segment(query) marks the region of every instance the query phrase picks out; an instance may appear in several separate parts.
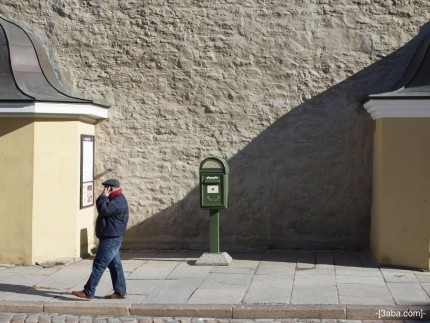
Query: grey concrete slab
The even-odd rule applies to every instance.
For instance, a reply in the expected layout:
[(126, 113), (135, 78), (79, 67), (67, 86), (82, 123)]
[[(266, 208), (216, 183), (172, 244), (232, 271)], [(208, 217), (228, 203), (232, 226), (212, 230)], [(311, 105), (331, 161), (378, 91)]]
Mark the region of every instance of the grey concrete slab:
[(160, 253), (160, 251), (154, 250), (138, 250), (129, 249), (125, 250), (121, 250), (120, 253), (121, 258), (123, 262), (134, 261), (139, 261), (144, 262), (150, 260), (155, 256)]
[(221, 266), (213, 267), (210, 272), (212, 273), (216, 273), (235, 274), (241, 274), (252, 275), (254, 274), (256, 270), (252, 268), (233, 267), (227, 266), (229, 267), (223, 266)]
[(134, 271), (145, 263), (147, 262), (147, 260), (131, 259), (130, 260), (124, 261), (124, 260), (122, 261), (124, 273), (130, 273)]
[(385, 285), (385, 280), (384, 280), (382, 275), (378, 276), (355, 276), (347, 275), (349, 276), (336, 275), (336, 283), (339, 284), (360, 284), (381, 285)]
[(206, 289), (199, 288), (195, 292), (190, 298), (186, 304), (240, 304), (243, 298), (246, 291), (245, 289), (227, 289), (229, 288), (221, 289)]
[(59, 266), (55, 266), (51, 267), (47, 267), (45, 268), (41, 267), (41, 269), (31, 274), (35, 275), (39, 275), (46, 276), (51, 275), (56, 272), (60, 270), (63, 267)]
[(51, 275), (47, 276), (42, 280), (36, 284), (36, 287), (41, 290), (49, 290), (59, 292), (64, 292), (69, 290), (80, 282), (84, 280), (88, 279), (89, 275), (91, 271), (91, 267), (79, 265), (78, 263), (62, 268)]
[(151, 260), (146, 262), (131, 273), (126, 277), (130, 280), (137, 279), (166, 279), (169, 275), (181, 262), (178, 260), (165, 260), (161, 259), (155, 260)]
[(157, 288), (161, 285), (162, 281), (163, 280), (134, 280), (132, 281), (126, 281), (127, 285), (127, 292), (128, 296), (135, 295), (144, 295), (145, 297), (149, 295)]
[(43, 291), (39, 291), (33, 288), (32, 287), (45, 278), (44, 276), (32, 275), (27, 274), (21, 275), (17, 273), (13, 273), (13, 275), (0, 283), (0, 300), (15, 300), (38, 301), (46, 301), (50, 299), (59, 295), (58, 293), (52, 293), (52, 291), (48, 291), (49, 293)]
[(256, 272), (257, 275), (266, 275), (287, 274), (294, 274), (296, 265), (296, 263), (286, 262), (261, 261)]
[(14, 266), (12, 267), (6, 268), (0, 273), (15, 273), (24, 275), (35, 274), (43, 269), (42, 267), (36, 266)]
[(173, 262), (178, 261), (186, 261), (189, 257), (193, 257), (196, 253), (192, 251), (183, 251), (181, 250), (177, 251), (173, 251), (167, 250), (169, 251), (159, 251), (150, 259), (153, 261), (162, 261), (166, 262), (173, 261)]
[(259, 261), (251, 260), (239, 259), (235, 259), (232, 255), (233, 260), (231, 264), (230, 263), (230, 267), (235, 268), (247, 268), (255, 270), (257, 270), (257, 269), (259, 265)]
[(6, 280), (10, 279), (16, 276), (17, 275), (16, 273), (6, 272), (0, 272), (0, 283), (1, 283)]
[(419, 283), (386, 283), (397, 305), (430, 305), (430, 297)]
[(17, 274), (13, 274), (15, 275), (9, 277), (1, 282), (0, 283), (0, 291), (6, 291), (19, 292), (28, 288), (36, 284), (45, 279), (45, 277), (44, 276), (36, 275), (22, 274), (24, 275)]
[(324, 275), (310, 274), (312, 275), (297, 275), (296, 273), (294, 280), (294, 286), (298, 285), (302, 285), (323, 286), (335, 286), (336, 282), (336, 277), (334, 274)]
[(371, 301), (375, 304), (396, 304), (387, 286), (383, 285), (356, 284), (339, 284), (337, 285), (339, 296), (339, 302), (342, 304), (358, 304), (362, 303), (368, 305)]
[(290, 302), (294, 276), (292, 275), (256, 275), (252, 280), (244, 298), (243, 303), (268, 304), (272, 303), (279, 304), (287, 304)]
[(214, 273), (210, 273), (203, 282), (200, 287), (204, 289), (247, 289), (249, 286), (252, 279), (253, 275), (243, 274), (232, 274)]
[(426, 291), (426, 292), (430, 297), (430, 283), (420, 283), (420, 284), (424, 291)]
[(193, 279), (202, 277), (203, 278), (207, 276), (211, 271), (214, 268), (210, 266), (196, 266), (188, 262), (181, 262), (179, 265), (174, 268), (173, 269), (166, 278), (167, 279)]
[[(308, 263), (302, 263), (307, 259), (302, 256), (300, 260), (300, 253), (298, 257), (298, 261), (295, 274), (296, 276), (307, 275), (334, 275), (335, 273), (334, 258), (332, 252), (318, 252), (311, 255), (307, 255)], [(315, 261), (314, 265), (310, 262)], [(298, 262), (301, 261), (301, 263)]]
[(369, 276), (382, 277), (382, 273), (381, 272), (378, 268), (364, 267), (339, 266), (337, 265), (336, 264), (335, 269), (336, 275), (343, 276), (360, 276), (364, 277)]
[(44, 291), (40, 291), (36, 289), (29, 287), (29, 288), (19, 293), (13, 292), (12, 291), (6, 292), (0, 292), (0, 299), (3, 301), (8, 301), (13, 302), (11, 301), (20, 302), (20, 301), (27, 302), (41, 302), (45, 303), (57, 297), (61, 296), (61, 293), (56, 292)]
[(241, 303), (246, 291), (250, 285), (253, 275), (241, 274), (232, 274), (210, 273), (188, 301), (191, 304), (230, 304)]
[(160, 283), (143, 301), (144, 304), (161, 304), (159, 303), (168, 304), (185, 304), (189, 299), (194, 292), (201, 284), (201, 279), (190, 280), (192, 279), (186, 279), (184, 280), (165, 280)]
[(301, 285), (293, 284), (291, 304), (339, 304), (338, 297), (337, 289), (335, 285), (325, 285), (299, 284)]
[(297, 268), (295, 275), (297, 276), (322, 275), (335, 275), (335, 271), (334, 266), (326, 265), (328, 266), (318, 265), (316, 267), (309, 269), (305, 269), (307, 270)]
[(417, 283), (419, 282), (413, 271), (409, 270), (389, 269), (385, 268), (381, 268), (381, 271), (383, 275), (386, 282), (407, 283)]
[(430, 283), (430, 272), (414, 272), (415, 276), (420, 283)]

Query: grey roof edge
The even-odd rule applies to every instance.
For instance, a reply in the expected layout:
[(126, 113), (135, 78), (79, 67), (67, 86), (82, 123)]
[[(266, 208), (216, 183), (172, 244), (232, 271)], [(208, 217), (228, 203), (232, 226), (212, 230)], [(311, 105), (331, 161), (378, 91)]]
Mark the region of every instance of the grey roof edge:
[(419, 87), (415, 88), (416, 90), (405, 91), (405, 87), (413, 80), (420, 68), (423, 63), (430, 46), (430, 32), (421, 42), (418, 47), (408, 65), (404, 73), (397, 83), (393, 86), (393, 90), (387, 92), (371, 94), (362, 102), (363, 105), (371, 100), (395, 100), (399, 99), (418, 100), (426, 100), (430, 99), (430, 91), (419, 91)]
[[(55, 102), (62, 103), (85, 104), (91, 104), (108, 109), (110, 106), (103, 104), (94, 102), (93, 100), (86, 99), (71, 95), (60, 82), (57, 77), (54, 69), (49, 59), (46, 49), (36, 35), (27, 30), (10, 20), (1, 15), (0, 16), (0, 26), (4, 32), (9, 50), (9, 64), (15, 87), (24, 95), (29, 98), (23, 100), (19, 98), (15, 99), (0, 99), (1, 102), (33, 101), (42, 102)], [(20, 86), (23, 82), (23, 80), (17, 80), (16, 72), (11, 61), (10, 52), (10, 38), (11, 36), (6, 28), (2, 25), (2, 21), (11, 24), (15, 28), (17, 28), (23, 32), (32, 46), (40, 69), (41, 74), (51, 88), (50, 91), (58, 94), (51, 97), (47, 96), (40, 98), (27, 91)]]
[(407, 68), (406, 71), (401, 78), (392, 88), (400, 90), (412, 81), (419, 69), (423, 62), (430, 44), (430, 34), (428, 34), (420, 44), (418, 47)]
[(412, 83), (420, 71), (420, 67), (425, 63), (427, 54), (427, 61), (429, 60), (428, 53), (430, 46), (430, 33), (428, 33), (421, 41), (411, 59), (405, 71), (399, 80), (394, 85), (391, 91), (369, 94), (361, 103), (363, 105), (372, 100), (430, 100), (430, 79), (428, 80), (428, 84), (423, 86), (412, 86), (408, 87), (408, 84)]

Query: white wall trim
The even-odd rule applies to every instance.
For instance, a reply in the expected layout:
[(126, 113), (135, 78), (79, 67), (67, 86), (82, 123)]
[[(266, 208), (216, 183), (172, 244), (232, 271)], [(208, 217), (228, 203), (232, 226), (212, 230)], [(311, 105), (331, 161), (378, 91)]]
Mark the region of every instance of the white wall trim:
[(430, 118), (430, 100), (420, 99), (413, 100), (409, 99), (381, 99), (373, 100), (371, 99), (364, 104), (364, 108), (368, 111), (372, 118), (372, 119), (387, 118)]
[(70, 103), (46, 102), (23, 102), (19, 103), (13, 102), (0, 102), (0, 118), (20, 117), (43, 118), (55, 118), (79, 120), (94, 123), (108, 118), (108, 109), (91, 104), (83, 103), (84, 104)]

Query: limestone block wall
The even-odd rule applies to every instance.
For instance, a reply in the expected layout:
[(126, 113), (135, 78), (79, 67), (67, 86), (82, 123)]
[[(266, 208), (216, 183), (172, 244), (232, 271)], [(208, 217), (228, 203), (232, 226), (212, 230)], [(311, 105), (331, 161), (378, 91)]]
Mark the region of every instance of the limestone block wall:
[(125, 248), (208, 248), (208, 214), (199, 209), (198, 184), (198, 167), (201, 160), (211, 155), (225, 158), (230, 164), (230, 208), (221, 212), (221, 249), (272, 248), (368, 248), (372, 187), (372, 120), (360, 103), (368, 94), (388, 91), (401, 76), (420, 41), (428, 31), (430, 4), (427, 0), (226, 0), (222, 1), (164, 0), (46, 0), (30, 1), (0, 0), (0, 14), (37, 34), (48, 49), (61, 81), (78, 95), (111, 105), (109, 119), (96, 126), (96, 175), (114, 169), (102, 178), (119, 177), (130, 204), (131, 216), (124, 244)]

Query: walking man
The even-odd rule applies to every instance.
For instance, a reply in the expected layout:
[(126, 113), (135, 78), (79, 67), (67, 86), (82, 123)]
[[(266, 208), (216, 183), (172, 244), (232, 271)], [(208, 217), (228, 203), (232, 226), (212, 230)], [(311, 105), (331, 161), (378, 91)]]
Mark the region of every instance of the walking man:
[(110, 179), (102, 183), (104, 187), (103, 191), (96, 201), (98, 216), (96, 220), (96, 235), (99, 240), (99, 244), (93, 264), (91, 274), (82, 291), (73, 291), (72, 294), (78, 297), (90, 300), (94, 297), (96, 288), (106, 268), (109, 269), (112, 281), (114, 293), (103, 297), (106, 299), (125, 299), (127, 295), (126, 292), (126, 283), (119, 253), (119, 251), (126, 228), (129, 216), (128, 205), (126, 198), (122, 193), (119, 180), (115, 179)]

